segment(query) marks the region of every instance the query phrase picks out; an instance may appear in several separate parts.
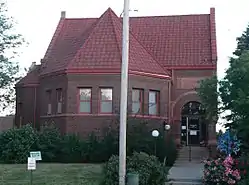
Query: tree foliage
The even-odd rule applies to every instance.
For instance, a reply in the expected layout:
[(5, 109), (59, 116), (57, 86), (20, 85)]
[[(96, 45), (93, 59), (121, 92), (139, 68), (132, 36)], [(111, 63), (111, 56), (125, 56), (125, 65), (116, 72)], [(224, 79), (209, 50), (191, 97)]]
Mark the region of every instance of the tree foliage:
[(218, 80), (216, 75), (214, 75), (211, 77), (200, 81), (200, 85), (199, 88), (196, 89), (201, 99), (203, 105), (206, 111), (205, 110), (206, 116), (206, 118), (210, 120), (217, 120), (218, 108), (218, 103), (219, 105), (218, 99), (219, 93), (218, 95), (217, 86)]
[(13, 32), (14, 24), (13, 20), (12, 18), (7, 16), (7, 8), (6, 3), (2, 0), (0, 2), (0, 106), (0, 110), (6, 108), (6, 107), (9, 103), (13, 101), (13, 85), (16, 81), (18, 78), (19, 67), (18, 63), (14, 61), (14, 58), (17, 54), (17, 48), (22, 45), (23, 41), (24, 42), (22, 37), (20, 34), (16, 34)]
[[(200, 97), (203, 101), (205, 106), (210, 113), (215, 112), (215, 105), (214, 96), (217, 95), (221, 98), (221, 105), (222, 110), (228, 112), (228, 113), (225, 117), (228, 122), (224, 125), (236, 131), (239, 137), (243, 143), (243, 150), (246, 151), (249, 149), (249, 89), (249, 39), (249, 25), (246, 30), (242, 35), (242, 36), (237, 38), (237, 47), (229, 61), (230, 67), (226, 70), (226, 74), (224, 78), (218, 81), (209, 79), (206, 80), (201, 83), (201, 87), (199, 93)], [(218, 82), (219, 86), (219, 92), (213, 87)]]

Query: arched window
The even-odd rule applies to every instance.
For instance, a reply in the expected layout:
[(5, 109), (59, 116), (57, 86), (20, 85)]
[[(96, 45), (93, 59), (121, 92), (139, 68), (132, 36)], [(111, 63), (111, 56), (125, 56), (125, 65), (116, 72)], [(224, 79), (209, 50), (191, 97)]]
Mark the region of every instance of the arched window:
[(181, 114), (184, 115), (203, 115), (205, 113), (205, 109), (203, 107), (201, 103), (193, 101), (186, 103), (182, 108)]

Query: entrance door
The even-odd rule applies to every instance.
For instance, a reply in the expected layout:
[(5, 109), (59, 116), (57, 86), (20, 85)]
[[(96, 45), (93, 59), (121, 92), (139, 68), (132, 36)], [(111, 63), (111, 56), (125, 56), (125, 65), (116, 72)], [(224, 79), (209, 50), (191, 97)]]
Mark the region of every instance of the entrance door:
[(183, 145), (199, 145), (201, 139), (204, 140), (206, 136), (201, 132), (204, 132), (203, 128), (206, 126), (202, 124), (202, 116), (205, 112), (205, 110), (204, 110), (199, 102), (187, 102), (182, 108), (181, 115), (182, 113), (181, 128), (181, 141)]
[(188, 142), (187, 140), (188, 145), (199, 145), (200, 141), (200, 127), (199, 118), (193, 117), (188, 117), (186, 118), (187, 120), (187, 138)]

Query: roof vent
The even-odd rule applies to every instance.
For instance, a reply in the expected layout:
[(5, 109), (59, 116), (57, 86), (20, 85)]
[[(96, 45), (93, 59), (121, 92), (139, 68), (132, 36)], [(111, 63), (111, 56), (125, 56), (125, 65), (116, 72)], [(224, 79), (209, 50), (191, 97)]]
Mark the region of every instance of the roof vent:
[(61, 19), (65, 19), (66, 17), (66, 11), (61, 11)]

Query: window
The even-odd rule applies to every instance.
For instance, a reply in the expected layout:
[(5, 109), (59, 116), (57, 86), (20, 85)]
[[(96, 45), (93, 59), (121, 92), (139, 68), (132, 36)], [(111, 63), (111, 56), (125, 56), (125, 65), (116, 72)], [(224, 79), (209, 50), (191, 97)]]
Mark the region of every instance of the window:
[(79, 101), (80, 99), (79, 106), (79, 112), (82, 113), (91, 113), (91, 105), (92, 93), (92, 89), (90, 88), (80, 88), (79, 91)]
[(149, 91), (149, 115), (159, 115), (159, 92), (157, 91)]
[(112, 89), (110, 88), (101, 88), (100, 91), (100, 113), (112, 113)]
[(57, 113), (62, 113), (62, 89), (56, 89), (57, 103)]
[(46, 91), (47, 97), (47, 114), (49, 114), (49, 116), (52, 112), (52, 90), (48, 90)]
[(18, 126), (21, 127), (22, 125), (22, 118), (23, 120), (22, 113), (22, 106), (23, 108), (22, 103), (18, 103), (17, 109), (18, 121)]
[(143, 99), (144, 91), (141, 89), (133, 89), (132, 92), (132, 113), (135, 114), (139, 113), (142, 114), (143, 112)]

